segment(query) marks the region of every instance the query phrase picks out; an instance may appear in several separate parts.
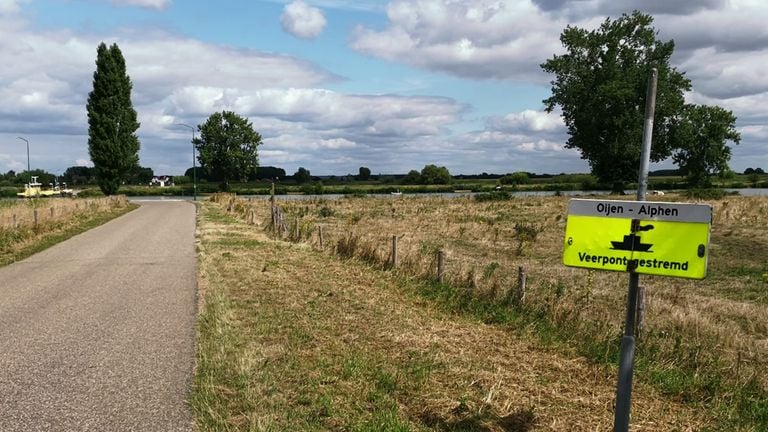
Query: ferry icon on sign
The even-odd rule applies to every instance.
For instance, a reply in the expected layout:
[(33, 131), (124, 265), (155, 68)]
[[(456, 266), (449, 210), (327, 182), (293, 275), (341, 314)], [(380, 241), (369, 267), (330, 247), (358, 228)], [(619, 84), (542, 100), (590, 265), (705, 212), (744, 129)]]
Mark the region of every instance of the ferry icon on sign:
[[(613, 247), (610, 249), (628, 251), (649, 252), (653, 244), (647, 243), (642, 243), (640, 237), (634, 233), (623, 236), (623, 241), (610, 241)], [(652, 225), (639, 226), (639, 223), (635, 231), (647, 231), (651, 230), (655, 227)]]

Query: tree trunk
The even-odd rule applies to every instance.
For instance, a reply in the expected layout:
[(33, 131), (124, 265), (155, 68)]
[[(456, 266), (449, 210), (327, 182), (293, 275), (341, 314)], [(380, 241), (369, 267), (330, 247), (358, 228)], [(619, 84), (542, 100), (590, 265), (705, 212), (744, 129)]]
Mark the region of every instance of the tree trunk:
[(621, 195), (625, 195), (625, 190), (624, 192), (625, 187), (625, 183), (623, 182), (613, 182), (611, 193), (614, 194)]

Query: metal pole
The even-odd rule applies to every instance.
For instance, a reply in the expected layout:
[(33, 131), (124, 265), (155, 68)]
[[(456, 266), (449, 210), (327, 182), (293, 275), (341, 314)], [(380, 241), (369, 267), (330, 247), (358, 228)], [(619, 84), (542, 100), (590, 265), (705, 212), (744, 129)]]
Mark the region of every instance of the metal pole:
[(193, 165), (193, 200), (197, 201), (197, 192), (196, 171), (196, 154), (195, 141), (196, 137), (195, 132), (195, 128), (187, 124), (179, 123), (178, 125), (188, 128), (192, 131), (192, 143)]
[(27, 157), (28, 165), (28, 171), (27, 169), (28, 174), (30, 177), (30, 183), (31, 181), (31, 175), (30, 158), (29, 145), (29, 141), (26, 139), (22, 137), (17, 137), (18, 139), (23, 140), (26, 144)]
[(196, 171), (196, 154), (195, 141), (196, 137), (195, 134), (195, 130), (193, 129), (192, 149), (193, 157), (193, 200), (196, 201), (197, 199), (197, 192)]
[[(639, 275), (631, 268), (629, 276), (629, 285), (627, 299), (627, 307), (623, 337), (622, 337), (618, 380), (617, 387), (616, 406), (614, 428), (614, 432), (629, 432), (629, 427), (634, 361), (635, 339), (635, 322), (637, 314), (637, 304), (639, 280)], [(648, 82), (642, 148), (638, 182), (637, 201), (645, 201), (646, 197), (648, 171), (649, 167), (657, 82), (657, 69), (653, 68)], [(633, 223), (633, 230), (637, 224)]]
[(657, 79), (658, 73), (656, 68), (653, 68), (650, 76), (648, 82), (645, 111), (645, 116), (643, 133), (642, 150), (640, 163), (641, 163), (638, 179), (637, 201), (645, 201), (647, 189), (648, 175), (650, 159), (651, 145), (654, 121), (657, 84)]

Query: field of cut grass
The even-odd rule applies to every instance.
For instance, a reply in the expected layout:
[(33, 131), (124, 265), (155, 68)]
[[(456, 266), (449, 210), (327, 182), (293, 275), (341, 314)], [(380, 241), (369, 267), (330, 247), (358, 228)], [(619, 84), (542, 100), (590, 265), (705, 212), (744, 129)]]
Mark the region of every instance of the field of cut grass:
[[(442, 310), (481, 321), (575, 357), (582, 357), (614, 374), (624, 311), (627, 275), (567, 268), (560, 265), (567, 198), (549, 197), (486, 202), (463, 199), (408, 198), (395, 200), (367, 199), (281, 203), (287, 230), (278, 236), (319, 249), (318, 230), (322, 225), (325, 252), (354, 258), (376, 270), (389, 273), (392, 236), (398, 237), (399, 265), (392, 274), (402, 283), (427, 283), (417, 290), (424, 301)], [(713, 202), (714, 218), (708, 279), (701, 281), (642, 276), (641, 283), (647, 289), (646, 318), (638, 345), (636, 377), (671, 401), (680, 402), (710, 418), (700, 430), (768, 430), (767, 366), (768, 342), (768, 255), (766, 223), (768, 219), (768, 199), (733, 197)], [(251, 230), (259, 234), (269, 229), (270, 211), (268, 202), (219, 199), (223, 208), (251, 224)], [(528, 289), (522, 306), (510, 306), (509, 299), (520, 265), (528, 274)], [(433, 283), (437, 250), (446, 252), (446, 274), (443, 284)], [(633, 426), (637, 417), (637, 409), (633, 406)]]
[(129, 203), (124, 196), (93, 199), (44, 199), (0, 201), (0, 266), (20, 260), (80, 233), (102, 224), (135, 208), (136, 205)]

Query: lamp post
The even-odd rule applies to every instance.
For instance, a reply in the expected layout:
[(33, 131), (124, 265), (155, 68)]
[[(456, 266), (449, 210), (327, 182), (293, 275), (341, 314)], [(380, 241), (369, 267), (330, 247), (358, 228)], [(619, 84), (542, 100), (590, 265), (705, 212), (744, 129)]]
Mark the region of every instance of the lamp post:
[(29, 141), (26, 139), (22, 137), (17, 137), (18, 139), (23, 140), (26, 144), (27, 157), (28, 167), (28, 174), (30, 177), (30, 183), (31, 181), (31, 173), (30, 162), (29, 145)]
[(196, 162), (195, 139), (195, 130), (192, 126), (181, 123), (177, 124), (192, 130), (192, 143), (193, 165), (193, 200), (197, 201), (197, 195), (196, 172)]

